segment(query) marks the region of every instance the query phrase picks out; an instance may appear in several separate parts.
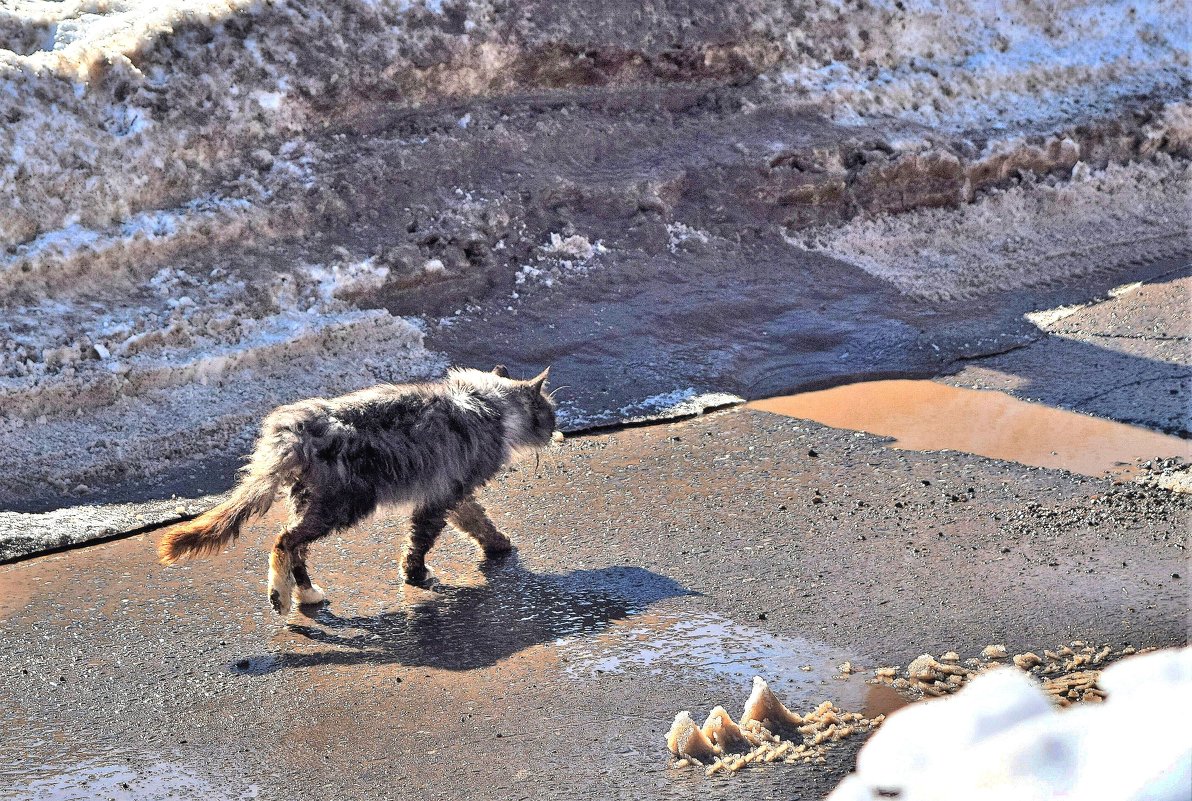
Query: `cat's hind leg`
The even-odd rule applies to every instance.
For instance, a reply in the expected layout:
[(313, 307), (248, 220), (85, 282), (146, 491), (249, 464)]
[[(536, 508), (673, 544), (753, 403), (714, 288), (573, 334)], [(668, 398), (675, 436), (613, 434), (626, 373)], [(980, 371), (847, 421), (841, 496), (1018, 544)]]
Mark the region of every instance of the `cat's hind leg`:
[(451, 524), (473, 538), (481, 548), (486, 558), (495, 558), (513, 551), (513, 544), (504, 534), (500, 532), (488, 517), (482, 505), (470, 494), (454, 506), (449, 513), (448, 518)]
[(330, 532), (331, 527), (308, 511), (298, 523), (289, 527), (278, 536), (270, 556), (268, 597), (273, 610), (282, 616), (288, 614), (295, 599), (299, 604), (321, 602), (325, 596), (322, 590), (311, 582), (306, 565), (306, 557), (310, 543)]
[(295, 551), (295, 558), (292, 565), (292, 572), (295, 582), (292, 594), (293, 599), (300, 605), (318, 604), (324, 601), (326, 597), (325, 591), (318, 585), (313, 583), (310, 578), (306, 562), (309, 549), (309, 541), (297, 547)]
[[(295, 585), (292, 591), (292, 599), (299, 604), (314, 604), (322, 602), (326, 597), (323, 589), (311, 581), (307, 566), (310, 542), (330, 532), (330, 527), (326, 526), (322, 527), (322, 533), (312, 537), (308, 535), (317, 531), (318, 527), (310, 525), (307, 538), (294, 544), (291, 568)], [(312, 494), (303, 482), (296, 482), (290, 489), (287, 499), (290, 511), (290, 527), (295, 528), (311, 514)]]
[(425, 564), (426, 554), (432, 547), (446, 525), (446, 510), (440, 507), (419, 507), (412, 513), (409, 537), (404, 550), (401, 563), (406, 583), (417, 586), (428, 586), (430, 575)]
[(277, 538), (269, 557), (268, 588), (269, 602), (276, 613), (283, 616), (289, 613), (291, 606), (291, 597), (295, 584), (292, 553), (287, 541), (294, 529), (285, 529)]

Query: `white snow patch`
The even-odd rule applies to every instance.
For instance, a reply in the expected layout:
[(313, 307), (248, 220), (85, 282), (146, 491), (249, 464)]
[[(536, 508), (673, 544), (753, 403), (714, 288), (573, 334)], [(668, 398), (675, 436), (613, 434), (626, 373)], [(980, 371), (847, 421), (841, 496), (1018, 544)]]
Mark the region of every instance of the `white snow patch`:
[(688, 243), (693, 242), (706, 246), (710, 241), (710, 235), (702, 230), (690, 227), (680, 222), (666, 224), (669, 239), (668, 244), (669, 253), (676, 254)]
[(330, 265), (308, 265), (303, 268), (308, 276), (315, 281), (317, 294), (323, 301), (328, 302), (350, 295), (378, 289), (383, 286), (390, 273), (390, 267), (376, 264), (375, 258), (370, 257), (362, 261), (342, 263), (337, 263)]
[(886, 116), (953, 130), (1041, 125), (1100, 114), (1129, 97), (1185, 94), (1192, 47), (1192, 15), (1182, 0), (1055, 0), (1042, 4), (1029, 0), (882, 0), (857, 6), (845, 0), (826, 0), (809, 13), (806, 21), (788, 34), (788, 46), (797, 64), (783, 71), (782, 80), (809, 98), (825, 104), (838, 122), (861, 124)]
[(582, 235), (573, 235), (565, 238), (557, 233), (550, 233), (550, 243), (539, 248), (543, 254), (565, 256), (582, 262), (586, 262), (598, 254), (608, 251), (599, 240), (594, 244)]
[[(1108, 667), (1098, 681), (1109, 697), (1102, 704), (1083, 704), (1057, 712), (1029, 675), (1008, 666), (980, 675), (955, 695), (915, 704), (893, 713), (859, 753), (856, 773), (844, 779), (827, 801), (868, 801), (893, 796), (902, 801), (1001, 801), (1012, 798), (1045, 801), (1082, 798), (1127, 801), (1185, 801), (1192, 782), (1192, 740), (1185, 734), (1192, 711), (1192, 648), (1182, 648), (1135, 656)], [(1146, 725), (1140, 728), (1139, 713), (1146, 711)]]
[[(585, 276), (594, 264), (595, 257), (609, 251), (599, 240), (594, 243), (582, 235), (565, 236), (552, 232), (548, 242), (538, 248), (538, 254), (534, 263), (521, 266), (514, 277), (516, 286), (527, 288), (538, 286), (550, 287), (566, 276)], [(516, 291), (513, 298), (521, 297)]]

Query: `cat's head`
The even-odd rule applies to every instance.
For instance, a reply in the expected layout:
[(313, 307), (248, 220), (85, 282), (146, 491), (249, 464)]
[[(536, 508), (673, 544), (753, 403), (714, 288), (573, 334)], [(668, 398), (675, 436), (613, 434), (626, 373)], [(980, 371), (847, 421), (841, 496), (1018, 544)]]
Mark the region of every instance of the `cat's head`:
[[(550, 368), (548, 367), (538, 375), (525, 381), (509, 379), (514, 386), (514, 395), (526, 412), (526, 427), (523, 435), (525, 445), (533, 447), (544, 447), (552, 441), (556, 428), (555, 402), (546, 391)], [(504, 366), (498, 365), (491, 371), (501, 378), (508, 378), (508, 373)]]

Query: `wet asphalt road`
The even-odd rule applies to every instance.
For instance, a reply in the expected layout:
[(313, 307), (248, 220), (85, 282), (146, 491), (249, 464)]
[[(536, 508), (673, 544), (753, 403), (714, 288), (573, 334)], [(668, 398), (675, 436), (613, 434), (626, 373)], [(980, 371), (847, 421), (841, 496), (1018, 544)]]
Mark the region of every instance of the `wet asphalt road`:
[(264, 603), (265, 545), (277, 519), (255, 523), (227, 555), (168, 570), (155, 564), (150, 534), (0, 567), (0, 713), (10, 723), (0, 751), (2, 798), (776, 798), (818, 799), (849, 769), (856, 743), (837, 746), (825, 765), (763, 766), (726, 779), (668, 768), (663, 737), (675, 712), (689, 709), (699, 719), (718, 702), (738, 713), (755, 672), (767, 678), (796, 710), (833, 698), (848, 709), (865, 709), (866, 685), (834, 677), (842, 660), (873, 668), (951, 649), (973, 656), (989, 642), (1035, 651), (1075, 639), (1140, 646), (1186, 642), (1188, 497), (967, 455), (894, 451), (875, 438), (744, 408), (687, 421), (569, 440), (535, 466), (523, 463), (484, 493), (495, 519), (519, 546), (516, 558), (482, 571), (464, 540), (446, 534), (430, 558), (441, 582), (436, 591), (407, 588), (397, 580), (401, 519), (380, 519), (318, 548), (312, 564), (332, 603), (282, 624)]

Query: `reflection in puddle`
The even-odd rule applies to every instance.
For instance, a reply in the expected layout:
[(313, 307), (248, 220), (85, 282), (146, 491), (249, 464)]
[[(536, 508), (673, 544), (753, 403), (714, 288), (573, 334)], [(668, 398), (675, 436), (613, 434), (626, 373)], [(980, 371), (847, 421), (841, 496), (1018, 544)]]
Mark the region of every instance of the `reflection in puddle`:
[(590, 677), (608, 673), (633, 673), (639, 675), (675, 675), (688, 672), (704, 680), (711, 675), (723, 677), (741, 688), (741, 701), (748, 693), (752, 678), (759, 675), (786, 694), (802, 695), (819, 700), (829, 699), (846, 708), (859, 708), (872, 689), (859, 677), (840, 677), (839, 666), (852, 656), (822, 643), (795, 637), (784, 637), (713, 614), (691, 617), (644, 615), (618, 623), (598, 636), (561, 638), (556, 644), (566, 673), (573, 677)]
[(872, 718), (881, 715), (888, 715), (908, 705), (911, 701), (902, 695), (891, 686), (883, 684), (869, 684), (867, 687), (861, 712), (867, 718)]
[(954, 450), (1036, 466), (1061, 469), (1092, 476), (1128, 472), (1128, 467), (1141, 460), (1174, 457), (1192, 458), (1192, 443), (1142, 428), (1022, 401), (999, 392), (959, 388), (924, 380), (887, 380), (851, 384), (827, 390), (751, 402), (749, 408), (815, 421), (830, 426), (897, 438), (895, 447), (911, 450)]
[(256, 784), (238, 792), (222, 791), (209, 782), (175, 763), (152, 761), (134, 768), (128, 755), (110, 754), (106, 756), (67, 763), (38, 765), (8, 765), (0, 774), (7, 788), (0, 797), (17, 801), (93, 801), (98, 798), (113, 801), (154, 801), (167, 799), (181, 801), (240, 801), (257, 798), (259, 793)]
[(291, 623), (279, 638), (286, 651), (275, 658), (250, 659), (239, 670), (246, 673), (263, 673), (285, 668), (365, 664), (397, 664), (463, 672), (489, 667), (525, 650), (571, 636), (591, 634), (642, 611), (655, 602), (689, 594), (681, 585), (669, 578), (638, 567), (617, 566), (552, 575), (526, 570), (514, 556), (486, 567), (484, 584), (442, 584), (407, 605), (372, 615), (341, 615), (332, 607), (319, 608), (306, 623)]

